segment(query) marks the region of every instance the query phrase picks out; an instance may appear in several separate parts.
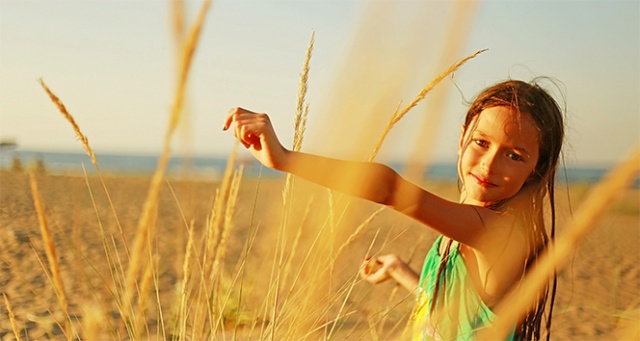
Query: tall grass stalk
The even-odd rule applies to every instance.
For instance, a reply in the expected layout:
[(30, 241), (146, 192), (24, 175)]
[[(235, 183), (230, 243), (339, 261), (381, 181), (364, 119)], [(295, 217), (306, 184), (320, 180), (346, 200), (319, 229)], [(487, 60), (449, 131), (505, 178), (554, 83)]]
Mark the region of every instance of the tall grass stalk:
[(85, 150), (91, 159), (92, 163), (97, 166), (97, 161), (94, 153), (92, 149), (90, 148), (88, 139), (81, 131), (74, 118), (69, 113), (65, 106), (62, 102), (49, 88), (42, 79), (39, 79), (39, 82), (50, 98), (51, 100), (57, 107), (66, 120), (70, 122), (77, 136), (82, 143)]
[[(479, 50), (454, 64), (431, 81), (428, 85), (423, 88), (409, 105), (400, 110), (400, 104), (397, 106), (390, 119), (376, 143), (368, 159), (369, 163), (373, 161), (377, 155), (387, 135), (395, 125), (398, 122), (413, 108), (426, 97), (429, 92), (441, 81), (449, 75), (456, 71), (457, 69), (469, 60), (474, 58), (478, 55), (487, 50)], [(347, 240), (340, 248), (337, 254), (339, 254), (361, 234), (364, 232), (366, 226), (385, 209), (384, 206), (374, 212), (359, 225), (353, 233), (349, 236)]]
[[(156, 301), (155, 301), (157, 309), (156, 308), (157, 317), (159, 325), (157, 327), (162, 332), (156, 332), (158, 339), (161, 335), (163, 340), (167, 340), (166, 328), (165, 323), (165, 318), (163, 310), (161, 303), (160, 294), (160, 288), (158, 276), (158, 271), (152, 271), (154, 284), (154, 290)], [(155, 262), (155, 266), (154, 269), (158, 269), (157, 262)], [(159, 261), (159, 256), (158, 259)]]
[[(82, 143), (83, 147), (90, 158), (92, 163), (96, 169), (111, 208), (121, 236), (124, 247), (128, 258), (129, 256), (129, 251), (124, 233), (110, 195), (100, 171), (100, 169), (94, 152), (90, 145), (87, 137), (83, 134), (75, 120), (61, 100), (54, 94), (42, 79), (38, 79), (42, 87), (48, 95), (51, 100), (56, 106), (62, 115), (71, 125), (78, 138)], [(101, 230), (105, 236), (104, 231), (102, 228), (102, 224), (100, 223)], [(85, 171), (85, 178), (86, 176), (86, 172), (83, 164), (83, 171)]]
[[(56, 106), (62, 115), (71, 125), (78, 138), (82, 143), (85, 150), (89, 156), (96, 170), (112, 211), (115, 220), (120, 234), (121, 240), (125, 250), (128, 259), (130, 259), (130, 254), (127, 241), (124, 235), (123, 229), (114, 206), (112, 199), (102, 176), (97, 160), (93, 151), (89, 144), (88, 139), (83, 133), (73, 117), (68, 111), (63, 103), (50, 89), (41, 78), (39, 82), (51, 100)], [(113, 253), (117, 253), (117, 248), (114, 243), (113, 251), (110, 251), (109, 244), (105, 242), (107, 236), (100, 220), (98, 213), (96, 209), (96, 214), (100, 228), (103, 240), (103, 244), (107, 258), (111, 270), (112, 266), (122, 268), (122, 262), (116, 264), (112, 262), (113, 258)], [(117, 295), (115, 296), (117, 300), (119, 309), (123, 317), (123, 321), (127, 324), (129, 314), (123, 309), (128, 309), (128, 304), (122, 305), (123, 297), (120, 282), (116, 276), (112, 276)], [(90, 192), (91, 197), (95, 208), (96, 207), (92, 192)], [(86, 171), (83, 164), (83, 170), (86, 178)], [(124, 298), (128, 302), (129, 298)], [(87, 184), (89, 188), (88, 181), (87, 179)]]
[[(66, 329), (64, 324), (61, 324), (61, 320), (63, 320), (66, 318), (59, 318), (60, 314), (57, 314), (48, 307), (48, 305), (45, 305), (46, 314), (50, 315), (46, 317), (42, 317), (32, 313), (27, 313), (27, 319), (36, 322), (40, 323), (45, 324), (49, 326), (53, 324), (57, 325), (63, 333), (66, 338), (69, 339), (65, 333)], [(57, 295), (56, 289), (54, 283), (51, 273), (46, 264), (49, 261), (43, 260), (38, 251), (33, 243), (30, 243), (30, 247), (36, 259), (48, 281), (53, 288), (55, 294)], [(32, 288), (31, 291), (35, 296), (37, 294)], [(46, 331), (50, 334), (50, 330)]]
[(142, 331), (144, 327), (146, 335), (149, 335), (146, 306), (147, 307), (149, 292), (150, 294), (154, 280), (154, 271), (156, 260), (151, 259), (146, 263), (139, 289), (140, 293), (137, 298), (136, 307), (134, 334), (138, 338), (142, 337)]
[[(285, 183), (282, 194), (283, 200), (283, 205), (281, 223), (278, 232), (277, 242), (275, 256), (272, 271), (273, 298), (269, 325), (270, 331), (270, 339), (275, 340), (278, 323), (281, 283), (283, 272), (285, 267), (285, 252), (287, 241), (287, 230), (290, 223), (291, 209), (291, 204), (293, 197), (294, 179), (291, 174), (286, 174)], [(305, 56), (303, 67), (300, 77), (296, 108), (296, 112), (294, 118), (294, 132), (293, 151), (299, 151), (302, 145), (308, 113), (308, 106), (306, 103), (306, 97), (308, 86), (309, 66), (313, 49), (315, 32), (312, 32), (307, 50)]]
[[(99, 227), (101, 240), (111, 277), (111, 281), (114, 289), (113, 290), (106, 285), (112, 296), (115, 300), (119, 309), (121, 309), (123, 297), (122, 298), (124, 276), (123, 265), (118, 253), (114, 238), (109, 238), (106, 232), (100, 216), (91, 185), (84, 165), (82, 165), (85, 182), (94, 211), (96, 215), (96, 220)], [(89, 263), (105, 284), (107, 284), (107, 282), (98, 270), (97, 270), (90, 261)], [(110, 206), (115, 213), (115, 209), (111, 201), (109, 198)], [(101, 182), (104, 186), (104, 182), (101, 176)], [(126, 251), (126, 243), (123, 243), (125, 246)], [(124, 312), (120, 311), (121, 315)], [(106, 192), (106, 187), (103, 187), (104, 188)]]
[(238, 142), (236, 142), (228, 158), (224, 174), (218, 189), (216, 191), (213, 204), (206, 227), (206, 234), (204, 240), (203, 250), (201, 256), (201, 264), (198, 278), (200, 279), (199, 283), (195, 285), (198, 289), (197, 296), (197, 301), (205, 304), (195, 304), (193, 315), (194, 316), (193, 329), (195, 332), (205, 334), (205, 330), (213, 331), (217, 329), (216, 324), (218, 320), (216, 314), (220, 313), (213, 301), (214, 300), (220, 279), (220, 275), (217, 269), (216, 261), (219, 248), (220, 239), (224, 226), (223, 227), (227, 207), (232, 205), (229, 200), (230, 192), (233, 187), (234, 168), (237, 157)]
[[(284, 272), (283, 279), (288, 280), (290, 275), (293, 261), (295, 258), (298, 245), (302, 235), (302, 232), (307, 223), (307, 219), (309, 214), (311, 210), (311, 206), (314, 201), (312, 197), (308, 202), (301, 220), (301, 223), (299, 224), (297, 232), (292, 244), (290, 253), (289, 253), (286, 264), (284, 268)], [(290, 288), (289, 295), (293, 289), (294, 288)]]
[(6, 306), (9, 318), (14, 335), (17, 341), (22, 341), (20, 334), (20, 328), (19, 328), (11, 305), (6, 294), (2, 293), (3, 298), (5, 305)]
[(308, 103), (306, 103), (306, 97), (308, 86), (308, 80), (310, 67), (309, 65), (313, 50), (315, 32), (312, 32), (307, 50), (306, 51), (305, 57), (303, 65), (303, 69), (300, 75), (299, 87), (297, 99), (296, 110), (294, 121), (294, 134), (293, 151), (299, 151), (301, 147), (306, 127), (306, 121), (308, 113)]
[(421, 101), (422, 101), (433, 88), (445, 78), (457, 70), (461, 66), (469, 60), (474, 58), (486, 50), (485, 48), (484, 50), (480, 50), (464, 58), (452, 65), (446, 70), (433, 79), (429, 84), (422, 89), (414, 99), (414, 100), (401, 110), (397, 110), (399, 107), (395, 110), (373, 149), (372, 153), (370, 154), (369, 161), (372, 161), (378, 153), (386, 137), (395, 124), (399, 121), (413, 108)]
[[(120, 233), (121, 238), (128, 258), (130, 257), (129, 251), (122, 227), (114, 206), (110, 195), (103, 178), (94, 152), (90, 145), (87, 137), (83, 134), (74, 118), (69, 112), (63, 102), (50, 89), (42, 79), (38, 79), (42, 87), (48, 95), (50, 99), (56, 106), (61, 114), (71, 125), (78, 138), (82, 143), (84, 149), (90, 158), (93, 164), (96, 169), (105, 193), (109, 202), (113, 214)], [(83, 169), (86, 178), (86, 172), (83, 164)], [(101, 230), (103, 231), (101, 226)]]
[(369, 226), (376, 217), (385, 210), (384, 206), (379, 208), (363, 221), (354, 231), (340, 247), (334, 256), (334, 262), (337, 257), (349, 246), (362, 234), (365, 228)]
[(193, 219), (188, 227), (188, 237), (183, 266), (183, 276), (180, 294), (180, 305), (178, 315), (178, 339), (182, 341), (186, 339), (186, 332), (188, 313), (188, 299), (189, 299), (191, 280), (190, 282), (192, 264), (191, 263), (191, 259), (193, 254), (194, 240), (194, 222)]
[(68, 340), (73, 339), (68, 311), (68, 303), (63, 280), (60, 271), (60, 266), (53, 237), (46, 218), (44, 208), (36, 179), (34, 174), (30, 172), (30, 183), (33, 200), (39, 224), (44, 247), (53, 281), (54, 286), (60, 307), (65, 317), (64, 332)]
[(519, 317), (523, 316), (531, 305), (537, 298), (537, 294), (549, 280), (558, 267), (562, 265), (584, 237), (592, 230), (595, 223), (603, 214), (618, 193), (629, 185), (636, 177), (640, 171), (640, 143), (634, 150), (612, 170), (608, 173), (606, 177), (593, 188), (574, 215), (574, 219), (566, 226), (564, 234), (558, 238), (539, 259), (536, 265), (526, 277), (522, 285), (497, 306), (495, 312), (498, 317), (492, 328), (480, 335), (480, 340), (487, 340), (504, 339), (517, 322)]
[[(237, 306), (238, 308), (236, 316), (236, 321), (239, 321), (239, 316), (243, 307), (243, 298), (245, 286), (246, 270), (246, 266), (248, 262), (250, 252), (253, 246), (258, 230), (257, 225), (254, 229), (254, 221), (259, 192), (260, 194), (260, 187), (262, 179), (262, 166), (260, 166), (260, 170), (257, 179), (256, 188), (251, 213), (251, 217), (248, 228), (247, 239), (244, 246), (241, 260), (239, 274), (240, 272), (240, 280)], [(236, 322), (234, 327), (233, 336), (233, 341), (237, 340), (239, 324)], [(249, 337), (249, 339), (255, 326), (257, 319), (254, 316)]]
[(225, 206), (228, 202), (229, 191), (232, 185), (232, 180), (234, 173), (234, 169), (237, 157), (238, 147), (238, 143), (236, 142), (228, 158), (224, 174), (220, 185), (216, 192), (212, 209), (210, 215), (207, 231), (206, 244), (204, 248), (203, 257), (202, 261), (205, 272), (209, 273), (208, 263), (210, 258), (215, 260), (215, 250), (219, 242), (219, 238), (223, 227), (223, 222), (225, 215)]
[(125, 282), (125, 274), (124, 263), (117, 249), (117, 245), (114, 238), (112, 236), (109, 240), (115, 259), (112, 263), (108, 261), (109, 266), (115, 268), (114, 270), (109, 270), (118, 275), (113, 277), (113, 286), (114, 284), (113, 296), (116, 300), (116, 304), (121, 317), (121, 327), (125, 328), (126, 333), (131, 337), (133, 332), (131, 326), (134, 322), (129, 318), (134, 315), (125, 312), (125, 309), (129, 309), (132, 305), (124, 303), (126, 298), (124, 294), (126, 289), (124, 288)]
[[(383, 317), (379, 324), (380, 332), (381, 332), (385, 325), (389, 314), (391, 311), (391, 306), (390, 306), (396, 297), (397, 294), (400, 287), (400, 283), (395, 283), (393, 288), (390, 293), (389, 297), (387, 301), (387, 305), (383, 312)], [(422, 233), (418, 239), (415, 245), (409, 250), (409, 254), (405, 260), (406, 264), (410, 265), (413, 259), (418, 248), (422, 244), (424, 237)], [(411, 291), (410, 295), (415, 297), (415, 293)]]
[[(377, 240), (380, 230), (378, 227), (368, 247), (367, 252), (368, 255), (373, 247), (373, 246)], [(342, 311), (349, 296), (349, 295), (350, 294), (346, 295), (342, 305), (341, 306), (337, 316), (336, 319), (340, 318), (340, 315)], [(354, 277), (354, 279), (349, 287), (349, 293), (350, 293), (354, 286), (358, 277), (357, 273)], [(328, 336), (329, 339), (333, 333), (334, 329), (333, 330), (333, 326)]]
[[(358, 276), (354, 275), (352, 280), (349, 285), (346, 286), (346, 293), (334, 320), (334, 323), (332, 323), (328, 335), (325, 337), (328, 339), (332, 339), (332, 335), (333, 336), (339, 321), (347, 316), (343, 314), (343, 310), (344, 311), (349, 298), (358, 280)], [(331, 269), (330, 276), (333, 272), (333, 269)], [(334, 262), (331, 263), (334, 264)]]
[(174, 41), (176, 46), (177, 52), (184, 42), (185, 34), (186, 19), (185, 12), (185, 0), (171, 0), (171, 23)]
[[(206, 15), (211, 4), (211, 0), (204, 0), (196, 19), (182, 48), (178, 80), (174, 96), (169, 123), (164, 139), (162, 151), (155, 171), (152, 177), (151, 182), (139, 221), (130, 263), (127, 271), (125, 283), (125, 306), (129, 304), (134, 293), (139, 269), (144, 262), (143, 258), (146, 256), (145, 248), (148, 236), (153, 235), (155, 231), (154, 227), (160, 189), (169, 159), (170, 153), (171, 141), (179, 121), (183, 106), (185, 90), (192, 60), (204, 22)], [(128, 308), (123, 310), (127, 312)]]
[[(289, 285), (289, 290), (285, 292), (284, 299), (278, 313), (278, 319), (283, 325), (288, 326), (282, 337), (289, 339), (296, 339), (300, 338), (300, 332), (304, 333), (318, 323), (312, 320), (314, 316), (324, 316), (327, 305), (329, 304), (326, 298), (314, 301), (317, 295), (323, 295), (319, 290), (324, 282), (328, 273), (329, 263), (325, 261), (326, 257), (312, 257), (315, 255), (324, 255), (326, 251), (322, 249), (321, 242), (324, 236), (323, 234), (327, 224), (325, 223), (317, 232), (303, 259), (298, 265), (298, 270)], [(303, 273), (305, 269), (313, 275), (305, 278)], [(304, 315), (298, 314), (299, 311), (306, 311)], [(291, 256), (295, 251), (292, 246)], [(290, 276), (283, 276), (282, 278), (286, 279)], [(276, 282), (272, 280), (271, 283)]]
[(227, 244), (233, 223), (234, 214), (237, 206), (238, 194), (243, 173), (244, 168), (242, 164), (234, 174), (232, 179), (224, 215), (224, 223), (222, 233), (215, 254), (212, 275), (217, 275), (221, 261), (225, 260)]
[[(225, 260), (227, 244), (233, 223), (232, 223), (237, 203), (238, 195), (243, 172), (243, 166), (240, 166), (238, 170), (234, 174), (229, 191), (228, 200), (224, 214), (224, 225), (221, 236), (220, 241), (217, 246), (211, 273), (210, 274), (210, 281), (213, 283), (219, 283), (224, 273), (221, 263)], [(227, 298), (217, 308), (218, 315), (213, 326), (214, 333), (222, 324), (223, 315), (226, 314), (225, 310)], [(213, 287), (212, 292), (212, 297), (218, 297), (217, 293), (220, 293), (220, 287)], [(229, 291), (233, 288), (230, 286)]]
[(292, 280), (290, 286), (289, 291), (289, 295), (291, 295), (302, 276), (302, 271), (307, 265), (314, 251), (318, 248), (318, 244), (322, 236), (323, 228), (321, 228), (318, 232), (314, 238), (305, 255), (302, 261), (298, 266), (298, 270)]
[[(426, 170), (431, 162), (432, 156), (432, 150), (425, 150), (425, 146), (432, 146), (442, 136), (438, 133), (441, 129), (441, 122), (446, 112), (445, 108), (449, 86), (440, 88), (438, 93), (433, 93), (428, 104), (416, 124), (418, 131), (412, 144), (412, 150), (409, 158), (411, 162), (404, 167), (403, 175), (408, 179), (422, 180)], [(436, 63), (436, 70), (443, 70), (448, 66), (451, 60), (455, 60), (459, 54), (463, 52), (466, 42), (474, 22), (473, 18), (479, 6), (479, 1), (452, 1), (449, 16), (443, 31), (446, 35)]]
[[(474, 58), (486, 50), (480, 50), (466, 57), (454, 64), (450, 66), (447, 70), (443, 72), (430, 82), (427, 86), (423, 88), (412, 102), (401, 110), (399, 110), (400, 103), (392, 115), (375, 145), (369, 157), (368, 161), (370, 162), (374, 160), (388, 134), (395, 125), (398, 122), (413, 108), (422, 100), (426, 97), (429, 92), (441, 81), (449, 75), (456, 71), (459, 67), (471, 59)], [(364, 231), (366, 226), (370, 224), (372, 220), (385, 210), (385, 207), (381, 207), (364, 220), (347, 239), (339, 249), (336, 255), (332, 255), (332, 265), (335, 261), (335, 258)], [(332, 326), (332, 328), (329, 335), (330, 337), (334, 330)], [(330, 208), (330, 216), (334, 209)], [(351, 284), (354, 285), (355, 281)]]

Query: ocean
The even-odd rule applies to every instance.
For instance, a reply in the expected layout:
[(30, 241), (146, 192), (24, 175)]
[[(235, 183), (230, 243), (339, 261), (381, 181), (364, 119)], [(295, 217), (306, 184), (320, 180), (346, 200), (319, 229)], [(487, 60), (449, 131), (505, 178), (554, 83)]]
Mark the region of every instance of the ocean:
[[(85, 153), (61, 152), (46, 152), (23, 150), (0, 150), (0, 169), (7, 170), (14, 168), (14, 160), (18, 160), (23, 169), (39, 164), (52, 174), (65, 174), (82, 173), (83, 163), (87, 173), (92, 174), (96, 171), (89, 158)], [(95, 154), (101, 173), (114, 173), (130, 175), (151, 175), (156, 168), (158, 159), (158, 155)], [(171, 157), (167, 169), (167, 175), (182, 174), (186, 168), (190, 176), (214, 180), (218, 180), (224, 172), (228, 160), (223, 157), (215, 157), (195, 156), (190, 158), (179, 157)], [(558, 178), (560, 182), (593, 184), (599, 181), (608, 171), (608, 167), (600, 166), (573, 166), (559, 171)], [(426, 172), (424, 179), (435, 180), (457, 181), (457, 172), (455, 163), (435, 163)], [(239, 161), (245, 165), (244, 173), (248, 176), (255, 176), (261, 173), (263, 177), (281, 177), (283, 173), (263, 167), (253, 159), (244, 159)], [(398, 163), (391, 163), (390, 166), (398, 171), (402, 171), (402, 165)], [(636, 178), (633, 187), (640, 188), (640, 178)]]

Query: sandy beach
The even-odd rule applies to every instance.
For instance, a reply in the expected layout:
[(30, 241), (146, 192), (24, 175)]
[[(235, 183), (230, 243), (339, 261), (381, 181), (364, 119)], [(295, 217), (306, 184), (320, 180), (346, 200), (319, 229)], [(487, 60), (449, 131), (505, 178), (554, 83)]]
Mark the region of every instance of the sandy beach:
[[(77, 333), (84, 335), (90, 327), (89, 318), (96, 315), (102, 319), (100, 328), (107, 339), (119, 338), (127, 339), (127, 333), (109, 331), (121, 329), (118, 307), (114, 299), (114, 272), (123, 271), (113, 264), (127, 264), (125, 244), (131, 248), (149, 184), (148, 177), (103, 176), (110, 201), (98, 177), (67, 176), (39, 174), (36, 178), (52, 233), (68, 303), (68, 314)], [(634, 337), (640, 322), (640, 191), (632, 188), (623, 192), (597, 223), (596, 227), (575, 250), (569, 262), (560, 271), (551, 340), (621, 340)], [(0, 290), (8, 298), (22, 340), (63, 339), (63, 316), (48, 270), (48, 265), (28, 178), (23, 172), (1, 171), (0, 179)], [(340, 327), (333, 338), (358, 340), (399, 338), (412, 308), (412, 301), (400, 290), (390, 300), (390, 294), (395, 290), (392, 282), (374, 286), (357, 280), (356, 272), (363, 255), (379, 252), (395, 252), (405, 259), (411, 257), (411, 266), (418, 270), (435, 234), (394, 212), (383, 211), (352, 243), (335, 255), (332, 275), (327, 277), (329, 288), (339, 291), (343, 283), (356, 281), (343, 309), (339, 303), (329, 311), (342, 314)], [(192, 222), (197, 236), (201, 236), (210, 216), (218, 182), (169, 180), (162, 189), (156, 221), (156, 232), (152, 239), (157, 258), (154, 291), (145, 305), (147, 313), (143, 323), (144, 338), (170, 338), (171, 317), (177, 306), (188, 234), (186, 227)], [(241, 310), (249, 311), (235, 316), (237, 322), (242, 314), (261, 325), (259, 314), (250, 310), (264, 300), (262, 281), (268, 282), (274, 258), (274, 230), (281, 218), (283, 179), (247, 179), (241, 183), (223, 266), (229, 274), (235, 274), (249, 239), (256, 236), (247, 258), (246, 303)], [(324, 228), (336, 228), (333, 250), (344, 243), (357, 224), (377, 210), (379, 206), (352, 201), (335, 219), (341, 222)], [(589, 185), (572, 185), (568, 191), (560, 189), (558, 196), (558, 235), (589, 190)], [(315, 247), (313, 234), (303, 228), (292, 230), (287, 243), (300, 242), (292, 269), (304, 269), (305, 257)], [(318, 206), (326, 206), (322, 198), (327, 192), (316, 188), (317, 197), (293, 200), (304, 221), (311, 221)], [(15, 335), (4, 299), (0, 307), (0, 340), (15, 340)], [(455, 201), (456, 184), (433, 183), (424, 186)], [(387, 312), (381, 328), (372, 331), (367, 321), (392, 301), (393, 309)], [(106, 260), (104, 241), (111, 242), (121, 260), (114, 263)], [(234, 323), (227, 321), (224, 334), (234, 329)], [(296, 189), (312, 185), (296, 182)], [(260, 339), (258, 331), (250, 338)], [(298, 288), (302, 284), (292, 284), (290, 288)]]

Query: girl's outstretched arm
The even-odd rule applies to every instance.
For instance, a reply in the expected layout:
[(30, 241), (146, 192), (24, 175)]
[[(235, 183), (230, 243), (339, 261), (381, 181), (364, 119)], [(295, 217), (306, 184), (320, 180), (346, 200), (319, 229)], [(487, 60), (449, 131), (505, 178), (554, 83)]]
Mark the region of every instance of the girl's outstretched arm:
[(296, 175), (326, 187), (347, 194), (386, 205), (392, 204), (390, 196), (399, 177), (397, 173), (387, 166), (375, 163), (339, 160), (300, 152), (295, 152), (285, 149), (278, 140), (269, 118), (266, 114), (257, 114), (241, 108), (234, 108), (229, 114), (225, 123), (225, 130), (232, 128), (235, 136), (261, 163), (268, 167)]
[(488, 210), (455, 203), (439, 197), (406, 180), (388, 166), (376, 163), (340, 160), (321, 156), (286, 150), (279, 141), (267, 114), (259, 114), (240, 108), (236, 108), (231, 110), (225, 122), (224, 130), (232, 129), (236, 138), (265, 166), (296, 175), (323, 186), (346, 194), (389, 206), (419, 221), (444, 235), (467, 245), (479, 244), (478, 238), (491, 218)]

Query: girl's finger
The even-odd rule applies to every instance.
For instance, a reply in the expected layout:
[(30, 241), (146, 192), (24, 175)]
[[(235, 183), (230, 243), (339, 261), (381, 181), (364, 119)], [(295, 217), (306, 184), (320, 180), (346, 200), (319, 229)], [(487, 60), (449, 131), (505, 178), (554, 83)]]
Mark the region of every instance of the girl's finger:
[(249, 148), (250, 144), (249, 142), (247, 130), (245, 125), (240, 124), (236, 124), (234, 128), (234, 134), (237, 139), (246, 147), (244, 148)]
[(229, 112), (225, 120), (223, 128), (224, 131), (228, 130), (233, 120), (234, 115), (236, 114), (239, 109), (239, 108), (235, 107), (237, 108), (232, 108)]
[(367, 276), (368, 272), (368, 267), (369, 261), (371, 258), (370, 256), (366, 256), (363, 260), (360, 267), (359, 271), (362, 276), (365, 277)]
[(237, 122), (234, 122), (236, 123), (232, 125), (234, 136), (237, 140), (241, 142), (246, 148), (246, 145), (242, 138), (242, 125)]
[(367, 261), (367, 274), (370, 275), (378, 271), (378, 264), (381, 262), (376, 258), (378, 257), (372, 257), (374, 258), (369, 258)]
[(234, 120), (237, 120), (237, 117), (241, 115), (248, 114), (255, 114), (254, 112), (244, 109), (240, 107), (235, 107), (230, 110), (225, 120), (225, 124), (224, 125), (223, 130), (228, 130)]
[(260, 137), (262, 133), (263, 126), (261, 124), (254, 121), (245, 121), (240, 124), (237, 124), (237, 127), (239, 127), (238, 138), (248, 149), (251, 145), (257, 150), (261, 150)]
[(254, 140), (253, 135), (254, 137), (254, 131), (252, 126), (246, 125), (242, 125), (240, 131), (241, 129), (241, 133), (240, 137), (242, 141), (246, 148), (247, 147), (251, 145), (251, 142), (255, 141)]

